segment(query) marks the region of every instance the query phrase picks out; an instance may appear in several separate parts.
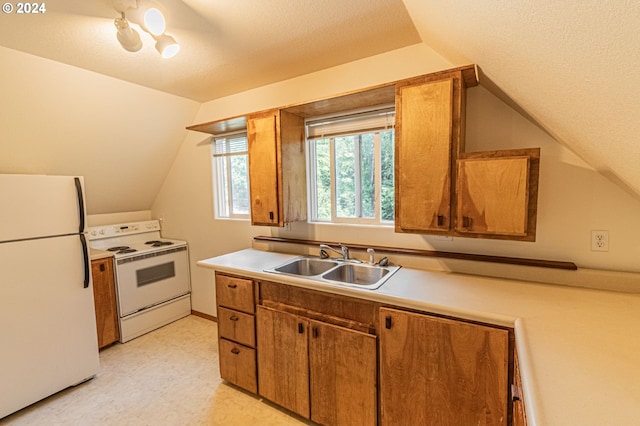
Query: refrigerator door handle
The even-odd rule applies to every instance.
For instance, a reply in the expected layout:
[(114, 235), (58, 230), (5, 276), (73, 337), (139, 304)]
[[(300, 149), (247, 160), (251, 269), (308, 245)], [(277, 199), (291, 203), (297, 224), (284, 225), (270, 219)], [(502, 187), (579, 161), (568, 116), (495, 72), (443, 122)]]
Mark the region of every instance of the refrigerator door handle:
[(86, 239), (84, 234), (79, 234), (80, 240), (82, 244), (83, 255), (84, 271), (84, 288), (89, 288), (90, 276), (89, 260), (88, 249)]
[(74, 180), (78, 198), (79, 216), (79, 232), (84, 234), (85, 228), (85, 216), (84, 205), (82, 185), (79, 177), (75, 177)]

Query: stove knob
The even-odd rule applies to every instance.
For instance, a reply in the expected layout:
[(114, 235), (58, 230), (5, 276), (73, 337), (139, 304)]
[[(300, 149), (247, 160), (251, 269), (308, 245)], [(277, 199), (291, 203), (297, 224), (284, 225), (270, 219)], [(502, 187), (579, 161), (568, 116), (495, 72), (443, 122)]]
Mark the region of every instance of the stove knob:
[(95, 236), (97, 235), (97, 232), (95, 230), (91, 230), (93, 231), (90, 231), (90, 235)]
[(98, 232), (102, 235), (106, 234), (105, 233), (105, 230), (103, 229), (102, 229)]

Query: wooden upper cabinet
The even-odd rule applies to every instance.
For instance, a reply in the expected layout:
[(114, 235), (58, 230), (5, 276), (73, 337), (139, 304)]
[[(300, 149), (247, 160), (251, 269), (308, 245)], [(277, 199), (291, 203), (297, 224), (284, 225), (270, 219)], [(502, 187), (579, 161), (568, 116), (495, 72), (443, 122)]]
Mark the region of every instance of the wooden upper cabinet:
[(448, 230), (450, 221), (451, 170), (451, 136), (453, 81), (448, 79), (440, 81), (402, 87), (398, 88), (396, 112), (397, 121), (396, 130), (396, 173), (397, 177), (396, 196), (396, 228), (406, 232), (430, 230)]
[(537, 190), (539, 167), (539, 148), (523, 150), (498, 151), (483, 153), (470, 153), (458, 160), (457, 171), (457, 204), (456, 233), (465, 236), (475, 236), (516, 239), (531, 241), (535, 241)]
[(458, 153), (462, 151), (464, 146), (464, 130), (466, 87), (477, 84), (473, 68), (467, 67), (405, 80), (396, 84), (395, 168), (396, 172), (395, 197), (395, 224), (396, 232), (405, 232), (435, 234), (451, 234), (453, 230), (452, 212), (455, 211), (455, 164)]
[(281, 110), (272, 110), (251, 115), (247, 119), (247, 128), (251, 206), (251, 219), (253, 225), (282, 226), (287, 222), (306, 220), (306, 188), (304, 144), (304, 118)]

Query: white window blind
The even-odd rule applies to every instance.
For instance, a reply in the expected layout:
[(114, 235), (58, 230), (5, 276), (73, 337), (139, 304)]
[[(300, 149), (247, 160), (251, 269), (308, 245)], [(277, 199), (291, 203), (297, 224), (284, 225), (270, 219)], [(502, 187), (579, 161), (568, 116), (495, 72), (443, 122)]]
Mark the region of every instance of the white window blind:
[(216, 137), (213, 141), (213, 157), (219, 157), (231, 155), (247, 154), (248, 149), (246, 133), (237, 133), (235, 134), (230, 134), (223, 137)]
[(375, 110), (349, 114), (310, 120), (306, 122), (308, 140), (321, 139), (333, 137), (379, 131), (394, 128), (395, 120), (395, 111), (393, 107), (388, 107)]

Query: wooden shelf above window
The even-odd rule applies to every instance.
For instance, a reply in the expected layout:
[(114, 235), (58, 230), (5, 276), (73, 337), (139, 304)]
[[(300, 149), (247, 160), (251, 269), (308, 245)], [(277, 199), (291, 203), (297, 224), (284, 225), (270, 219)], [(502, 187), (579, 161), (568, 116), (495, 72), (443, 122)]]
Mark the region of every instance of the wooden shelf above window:
[[(478, 85), (476, 65), (468, 65), (460, 67), (378, 85), (308, 102), (284, 106), (277, 108), (304, 118), (320, 116), (363, 108), (368, 108), (388, 104), (393, 104), (395, 100), (395, 90), (397, 84), (409, 81), (427, 81), (437, 79), (442, 75), (456, 71), (460, 71), (466, 87), (472, 87)], [(189, 126), (185, 129), (216, 135), (246, 130), (246, 116), (237, 116)], [(247, 114), (257, 114), (265, 111), (248, 111)]]
[(226, 134), (234, 132), (246, 131), (247, 116), (241, 116), (239, 117), (234, 117), (223, 120), (198, 124), (186, 127), (186, 129), (215, 135)]

